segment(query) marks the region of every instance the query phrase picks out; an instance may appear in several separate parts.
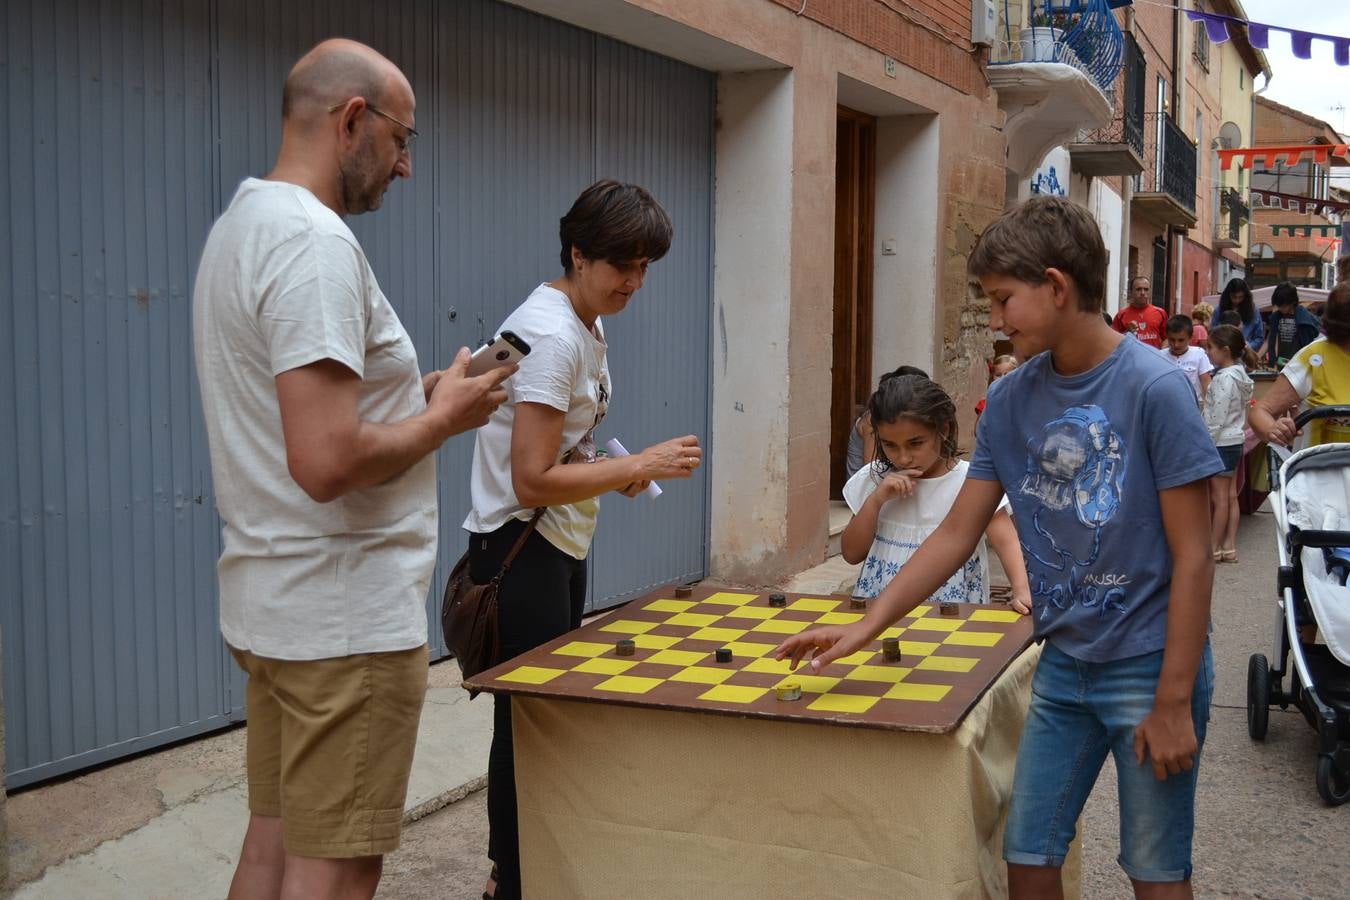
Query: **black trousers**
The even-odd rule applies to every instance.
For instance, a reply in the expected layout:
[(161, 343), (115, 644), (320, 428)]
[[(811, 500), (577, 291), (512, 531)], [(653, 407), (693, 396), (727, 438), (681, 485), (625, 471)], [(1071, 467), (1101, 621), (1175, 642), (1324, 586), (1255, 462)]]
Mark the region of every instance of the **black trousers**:
[[(586, 563), (558, 550), (536, 531), (531, 534), (499, 588), (499, 628), (503, 659), (514, 657), (580, 626), (586, 593)], [(494, 731), (490, 750), (488, 778), (489, 856), (498, 868), (496, 900), (517, 900), (521, 895), (519, 845), (510, 697), (494, 694)], [(492, 579), (527, 523), (515, 519), (489, 534), (470, 534), (470, 577), (479, 584)]]

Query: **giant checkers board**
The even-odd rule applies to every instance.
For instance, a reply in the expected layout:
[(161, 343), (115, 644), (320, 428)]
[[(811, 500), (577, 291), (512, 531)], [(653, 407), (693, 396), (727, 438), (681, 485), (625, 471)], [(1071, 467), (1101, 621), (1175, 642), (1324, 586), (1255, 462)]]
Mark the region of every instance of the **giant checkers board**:
[[(851, 609), (848, 597), (787, 594), (785, 607), (771, 607), (767, 595), (704, 585), (694, 587), (691, 596), (677, 599), (674, 587), (658, 590), (572, 632), (465, 681), (466, 687), (498, 693), (789, 720), (819, 720), (838, 724), (896, 730), (949, 733), (1033, 637), (1030, 619), (1001, 604), (957, 604), (957, 615), (942, 616), (936, 604), (922, 603), (865, 649), (828, 665), (822, 673), (813, 676), (805, 662), (796, 672), (770, 656), (783, 638), (814, 626), (858, 621), (863, 611)], [(902, 657), (896, 663), (883, 659), (881, 640), (897, 636)], [(779, 700), (777, 688), (793, 681), (801, 687), (800, 700)], [(616, 643), (632, 640), (631, 655), (619, 656)], [(716, 650), (730, 649), (730, 662), (717, 662)]]

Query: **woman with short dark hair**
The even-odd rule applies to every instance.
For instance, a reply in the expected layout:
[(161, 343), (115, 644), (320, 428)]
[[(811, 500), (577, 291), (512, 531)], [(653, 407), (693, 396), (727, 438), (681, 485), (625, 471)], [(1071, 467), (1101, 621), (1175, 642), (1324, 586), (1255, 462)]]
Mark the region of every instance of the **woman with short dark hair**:
[(1211, 329), (1222, 323), (1221, 318), (1226, 311), (1233, 310), (1239, 314), (1241, 321), (1240, 327), (1249, 348), (1255, 353), (1259, 354), (1264, 343), (1265, 333), (1264, 326), (1260, 315), (1256, 309), (1252, 293), (1246, 281), (1240, 278), (1231, 278), (1222, 292), (1210, 324)]
[[(691, 477), (703, 454), (695, 435), (676, 438), (619, 459), (597, 455), (594, 437), (613, 392), (606, 359), (608, 347), (600, 318), (621, 313), (643, 284), (648, 265), (666, 255), (674, 232), (666, 211), (641, 187), (604, 179), (585, 189), (559, 223), (561, 276), (538, 286), (501, 325), (531, 347), (515, 375), (503, 383), (509, 397), (477, 433), (471, 472), (471, 510), (462, 527), (470, 532), (470, 573), (475, 584), (490, 582), (538, 509), (544, 509), (499, 589), (499, 628), (503, 661), (527, 651), (580, 626), (586, 591), (586, 563), (601, 495), (613, 490), (633, 498), (653, 481)], [(494, 698), (494, 728), (488, 771), (489, 855), (496, 864), (488, 896), (514, 900), (521, 892), (510, 697), (498, 694)]]

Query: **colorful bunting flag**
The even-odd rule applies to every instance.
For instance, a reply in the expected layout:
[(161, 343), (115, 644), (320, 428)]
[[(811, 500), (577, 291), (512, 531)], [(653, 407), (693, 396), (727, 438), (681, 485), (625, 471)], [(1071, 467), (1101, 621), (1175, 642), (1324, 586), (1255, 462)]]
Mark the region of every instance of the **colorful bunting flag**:
[(1252, 205), (1300, 212), (1304, 214), (1329, 215), (1345, 215), (1350, 212), (1350, 203), (1325, 200), (1255, 188), (1251, 188)]
[(1342, 225), (1315, 225), (1296, 223), (1294, 224), (1274, 224), (1270, 225), (1272, 236), (1279, 237), (1282, 231), (1290, 237), (1296, 237), (1300, 232), (1305, 236), (1311, 237), (1315, 231), (1322, 237), (1340, 237), (1342, 233)]
[[(1223, 149), (1218, 150), (1221, 170), (1229, 170), (1235, 158), (1243, 168), (1252, 168), (1254, 163), (1259, 162), (1264, 165), (1273, 167), (1279, 163), (1281, 157), (1285, 157), (1285, 164), (1291, 166), (1297, 165), (1304, 155), (1310, 155), (1317, 165), (1327, 166), (1333, 157), (1344, 159), (1350, 151), (1350, 146), (1343, 144), (1301, 144), (1294, 145)], [(1344, 161), (1331, 164), (1345, 165)]]
[(1296, 58), (1306, 60), (1311, 58), (1311, 46), (1314, 39), (1327, 41), (1333, 44), (1333, 57), (1336, 64), (1343, 66), (1350, 65), (1350, 38), (1254, 22), (1233, 16), (1187, 9), (1186, 14), (1189, 20), (1203, 22), (1210, 41), (1214, 43), (1222, 43), (1230, 38), (1234, 26), (1246, 27), (1249, 40), (1253, 47), (1264, 50), (1269, 48), (1269, 31), (1274, 30), (1289, 33), (1293, 54)]

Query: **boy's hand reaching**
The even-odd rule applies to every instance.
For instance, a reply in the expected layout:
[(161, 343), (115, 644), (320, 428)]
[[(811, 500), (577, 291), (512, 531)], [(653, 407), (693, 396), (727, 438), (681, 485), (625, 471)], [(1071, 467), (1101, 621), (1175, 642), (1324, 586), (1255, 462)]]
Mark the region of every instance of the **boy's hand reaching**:
[(1135, 730), (1134, 750), (1139, 764), (1143, 765), (1146, 759), (1151, 761), (1155, 777), (1161, 781), (1168, 777), (1192, 769), (1198, 747), (1189, 701), (1182, 703), (1171, 703), (1161, 707), (1157, 703)]
[(773, 652), (774, 659), (781, 660), (791, 656), (791, 667), (795, 671), (801, 661), (811, 651), (810, 668), (813, 673), (818, 673), (832, 661), (860, 650), (871, 640), (872, 634), (859, 622), (848, 626), (830, 626), (808, 630), (787, 638)]

